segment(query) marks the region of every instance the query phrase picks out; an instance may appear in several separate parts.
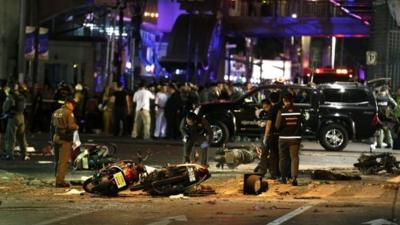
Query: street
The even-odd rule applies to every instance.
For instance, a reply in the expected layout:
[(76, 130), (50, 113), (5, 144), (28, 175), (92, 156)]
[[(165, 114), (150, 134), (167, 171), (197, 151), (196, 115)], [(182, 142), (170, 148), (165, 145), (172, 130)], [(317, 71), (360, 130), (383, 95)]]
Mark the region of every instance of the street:
[[(212, 159), (210, 169), (212, 176), (204, 185), (212, 187), (217, 194), (198, 197), (173, 196), (169, 197), (152, 197), (143, 192), (124, 191), (116, 197), (104, 197), (83, 193), (81, 186), (76, 185), (69, 189), (54, 189), (52, 157), (35, 156), (29, 161), (0, 161), (0, 194), (1, 198), (0, 213), (0, 225), (11, 225), (101, 224), (132, 225), (137, 224), (150, 225), (183, 224), (269, 224), (273, 225), (284, 224), (398, 224), (387, 221), (399, 218), (400, 210), (396, 207), (393, 212), (392, 207), (397, 187), (387, 183), (388, 175), (384, 174), (377, 176), (362, 176), (362, 181), (337, 181), (311, 180), (308, 171), (314, 169), (326, 169), (351, 170), (361, 152), (370, 151), (367, 144), (352, 143), (342, 152), (325, 152), (316, 142), (303, 142), (300, 165), (301, 171), (298, 188), (268, 180), (270, 190), (257, 196), (242, 195), (243, 173), (250, 172), (256, 164), (241, 165), (236, 169), (217, 169)], [(118, 158), (123, 159), (129, 158), (134, 159), (137, 152), (151, 153), (147, 165), (158, 166), (180, 162), (181, 146), (179, 142), (165, 141), (146, 141), (100, 136), (82, 136), (84, 142), (91, 139), (96, 143), (113, 141), (118, 147)], [(28, 142), (37, 149), (46, 143), (46, 135), (31, 136)], [(78, 180), (83, 176), (89, 176), (94, 172), (88, 171), (72, 171), (68, 176), (68, 180)], [(396, 150), (391, 150), (396, 156), (400, 157)], [(216, 149), (210, 149), (213, 154)]]

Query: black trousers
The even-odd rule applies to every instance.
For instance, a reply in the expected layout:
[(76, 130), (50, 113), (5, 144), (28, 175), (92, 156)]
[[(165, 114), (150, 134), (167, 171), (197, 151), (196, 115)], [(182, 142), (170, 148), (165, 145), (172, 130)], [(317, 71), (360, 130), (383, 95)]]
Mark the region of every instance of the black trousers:
[(125, 110), (123, 107), (115, 107), (112, 112), (113, 114), (113, 132), (114, 136), (117, 136), (122, 133), (122, 134), (124, 133), (123, 127), (120, 127), (120, 121), (122, 121), (122, 124), (126, 124), (125, 122), (126, 117)]
[(279, 166), (279, 135), (277, 134), (271, 134), (268, 139), (267, 142), (267, 146), (263, 146), (262, 148), (262, 152), (260, 161), (259, 165), (258, 165), (261, 170), (265, 172), (268, 170), (272, 178), (280, 177)]
[[(183, 156), (183, 163), (190, 163), (190, 156), (192, 152), (192, 150), (195, 144), (200, 144), (200, 146), (203, 144), (208, 144), (208, 141), (203, 137), (189, 137), (185, 143), (184, 141)], [(204, 148), (200, 147), (201, 155), (201, 164), (203, 165), (207, 165), (208, 157), (208, 147)]]

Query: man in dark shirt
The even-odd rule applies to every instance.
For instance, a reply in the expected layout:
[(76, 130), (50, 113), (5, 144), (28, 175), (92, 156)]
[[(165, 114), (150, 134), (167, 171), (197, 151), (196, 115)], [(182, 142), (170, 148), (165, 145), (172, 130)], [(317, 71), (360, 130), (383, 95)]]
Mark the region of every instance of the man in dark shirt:
[(167, 136), (170, 138), (174, 139), (178, 139), (180, 135), (179, 134), (179, 126), (183, 116), (183, 106), (182, 108), (183, 103), (180, 92), (179, 93), (178, 89), (175, 84), (170, 84), (168, 87), (170, 96), (167, 101), (165, 107), (165, 115), (167, 122)]
[(263, 149), (259, 165), (256, 167), (255, 172), (265, 175), (268, 169), (271, 176), (270, 178), (275, 179), (280, 176), (279, 167), (279, 149), (278, 144), (279, 134), (276, 129), (274, 125), (275, 125), (276, 118), (278, 110), (281, 108), (279, 92), (272, 92), (269, 97), (271, 105), (267, 116), (264, 135), (263, 140)]
[(210, 139), (212, 138), (212, 131), (210, 125), (206, 119), (201, 117), (191, 111), (181, 123), (180, 129), (183, 137), (184, 146), (183, 161), (185, 163), (190, 163), (190, 157), (192, 149), (195, 144), (200, 144), (201, 152), (201, 165), (207, 165), (207, 156)]
[(111, 101), (114, 104), (112, 112), (113, 116), (113, 128), (114, 126), (113, 132), (114, 136), (118, 136), (118, 135), (122, 136), (123, 132), (124, 129), (120, 127), (120, 122), (125, 125), (126, 113), (130, 114), (130, 107), (129, 98), (125, 90), (124, 91), (121, 82), (117, 82), (116, 87), (116, 91), (112, 94)]

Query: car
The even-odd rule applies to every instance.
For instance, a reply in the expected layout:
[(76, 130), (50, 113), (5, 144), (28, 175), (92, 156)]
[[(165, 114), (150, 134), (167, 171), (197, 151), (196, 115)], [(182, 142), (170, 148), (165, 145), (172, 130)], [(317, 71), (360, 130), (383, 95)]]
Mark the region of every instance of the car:
[(294, 94), (294, 105), (300, 109), (303, 115), (302, 122), (302, 138), (318, 140), (321, 145), (327, 150), (336, 151), (340, 151), (344, 149), (350, 139), (357, 140), (367, 139), (373, 136), (378, 126), (378, 113), (376, 101), (372, 92), (369, 87), (359, 83), (349, 82), (337, 82), (330, 84), (324, 84), (311, 86), (303, 85), (265, 85), (258, 87), (235, 100), (224, 102), (216, 102), (203, 104), (196, 109), (196, 112), (207, 119), (210, 123), (213, 133), (212, 146), (220, 146), (237, 136), (244, 137), (261, 137), (263, 131), (256, 116), (255, 112), (260, 106), (261, 100), (268, 97), (270, 93), (277, 92), (282, 96), (285, 92), (290, 92)]

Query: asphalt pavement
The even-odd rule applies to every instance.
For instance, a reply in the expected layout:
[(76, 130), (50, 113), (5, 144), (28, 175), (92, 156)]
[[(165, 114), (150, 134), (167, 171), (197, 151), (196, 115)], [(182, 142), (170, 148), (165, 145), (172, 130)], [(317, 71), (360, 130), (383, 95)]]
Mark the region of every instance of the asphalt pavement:
[[(200, 197), (153, 197), (141, 192), (122, 192), (116, 197), (105, 197), (83, 194), (80, 186), (75, 186), (71, 189), (56, 189), (52, 185), (54, 171), (52, 157), (35, 154), (30, 161), (0, 161), (0, 225), (59, 225), (64, 224), (101, 225), (152, 225), (217, 224), (248, 225), (313, 224), (317, 225), (346, 224), (398, 224), (397, 219), (400, 219), (400, 210), (397, 206), (396, 192), (397, 184), (387, 184), (388, 175), (372, 176), (362, 176), (362, 181), (312, 181), (305, 171), (312, 169), (353, 169), (353, 165), (362, 152), (369, 152), (369, 145), (361, 143), (351, 143), (343, 152), (329, 152), (324, 150), (315, 142), (305, 141), (301, 152), (300, 167), (302, 171), (298, 187), (282, 184), (269, 180), (269, 191), (257, 196), (242, 195), (243, 173), (252, 171), (255, 163), (240, 166), (236, 169), (217, 169), (212, 159), (217, 149), (211, 149), (210, 160), (212, 177), (204, 183), (214, 188), (218, 194)], [(146, 141), (133, 139), (129, 137), (119, 137), (92, 135), (81, 135), (82, 142), (108, 143), (113, 142), (118, 146), (118, 158), (133, 159), (138, 152), (151, 154), (146, 164), (158, 167), (170, 163), (179, 163), (181, 159), (182, 145), (179, 141), (159, 140)], [(38, 152), (47, 143), (47, 134), (37, 134), (28, 137), (28, 141)], [(91, 175), (94, 171), (75, 171), (71, 170), (68, 179), (79, 179), (83, 176)], [(374, 152), (391, 152), (399, 159), (400, 151), (384, 149), (379, 149)], [(252, 143), (229, 143), (230, 146), (247, 145)]]

